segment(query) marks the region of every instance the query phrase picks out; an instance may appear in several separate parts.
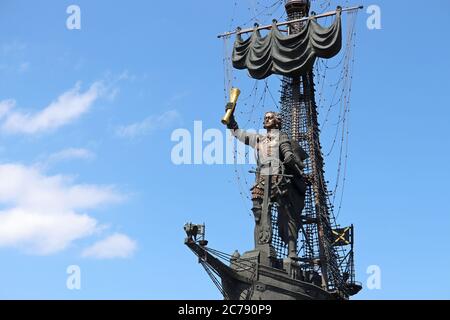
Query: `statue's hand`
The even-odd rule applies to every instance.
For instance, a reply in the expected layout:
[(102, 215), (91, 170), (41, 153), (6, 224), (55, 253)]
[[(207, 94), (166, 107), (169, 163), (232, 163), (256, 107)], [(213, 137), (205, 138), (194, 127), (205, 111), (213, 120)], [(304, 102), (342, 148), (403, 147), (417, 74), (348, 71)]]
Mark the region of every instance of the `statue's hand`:
[(238, 129), (238, 125), (236, 121), (234, 116), (232, 116), (228, 125), (227, 124), (227, 128), (231, 130), (235, 130)]
[(229, 111), (228, 110), (233, 108), (235, 106), (231, 103), (227, 103), (225, 107), (225, 111)]
[(295, 159), (294, 153), (290, 152), (286, 155), (284, 162), (284, 163), (290, 167), (294, 167), (296, 162)]

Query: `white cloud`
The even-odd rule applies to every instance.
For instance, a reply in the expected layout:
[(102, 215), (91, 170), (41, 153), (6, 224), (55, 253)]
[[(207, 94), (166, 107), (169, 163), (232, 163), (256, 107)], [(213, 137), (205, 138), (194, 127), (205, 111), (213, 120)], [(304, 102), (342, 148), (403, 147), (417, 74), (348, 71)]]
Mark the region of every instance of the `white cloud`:
[(0, 119), (2, 118), (10, 112), (13, 107), (14, 109), (16, 102), (13, 100), (3, 100), (5, 101), (0, 101)]
[(190, 95), (191, 95), (191, 92), (189, 91), (183, 91), (185, 92), (180, 92), (176, 94), (175, 94), (167, 101), (166, 105), (170, 107), (177, 104), (184, 99)]
[(32, 254), (46, 255), (58, 252), (69, 246), (71, 242), (84, 237), (92, 235), (98, 228), (98, 224), (96, 220), (86, 215), (82, 215), (70, 212), (61, 212), (57, 214), (51, 213), (34, 212), (30, 209), (18, 208), (0, 212), (0, 246), (7, 247), (19, 247)]
[(10, 55), (18, 55), (23, 53), (27, 47), (28, 46), (24, 43), (17, 41), (12, 41), (14, 42), (6, 43), (2, 44), (1, 47), (0, 53), (5, 56)]
[[(90, 110), (94, 102), (104, 94), (105, 88), (101, 82), (96, 82), (91, 85), (89, 89), (84, 92), (80, 92), (80, 84), (75, 85), (75, 87), (59, 96), (55, 101), (41, 111), (34, 114), (30, 113), (24, 113), (19, 111), (9, 112), (6, 114), (6, 118), (1, 127), (4, 132), (14, 134), (14, 133), (31, 134), (53, 130), (70, 123), (76, 120), (82, 115)], [(3, 100), (0, 104), (5, 102)]]
[(137, 247), (136, 242), (125, 235), (121, 234), (115, 234), (105, 239), (104, 239), (85, 249), (82, 254), (85, 257), (90, 257), (100, 259), (127, 258), (133, 255)]
[(143, 120), (143, 121), (124, 126), (117, 127), (116, 133), (119, 137), (126, 138), (136, 138), (134, 137), (145, 135), (157, 130), (163, 129), (180, 121), (181, 115), (176, 110), (172, 110), (157, 116), (151, 116)]
[(63, 161), (75, 159), (86, 160), (91, 160), (95, 158), (95, 154), (89, 150), (81, 148), (68, 148), (66, 149), (65, 149), (50, 155), (48, 158), (47, 162), (49, 163), (53, 163)]
[(134, 82), (137, 78), (137, 76), (133, 74), (132, 74), (127, 70), (125, 70), (117, 76), (115, 82), (118, 82), (123, 80), (128, 81)]
[(46, 176), (36, 168), (13, 164), (2, 164), (0, 168), (0, 203), (2, 210), (0, 210), (0, 247), (9, 247), (20, 248), (29, 253), (41, 255), (53, 254), (65, 249), (75, 240), (89, 236), (102, 229), (98, 222), (93, 218), (84, 213), (79, 212), (118, 202), (124, 199), (110, 186), (102, 186), (75, 184), (72, 179), (61, 175), (51, 176)]
[(4, 71), (8, 71), (16, 73), (22, 74), (28, 71), (31, 65), (30, 61), (26, 61), (26, 54), (27, 44), (16, 41), (11, 42), (0, 45), (0, 55), (2, 62), (0, 66), (0, 70)]

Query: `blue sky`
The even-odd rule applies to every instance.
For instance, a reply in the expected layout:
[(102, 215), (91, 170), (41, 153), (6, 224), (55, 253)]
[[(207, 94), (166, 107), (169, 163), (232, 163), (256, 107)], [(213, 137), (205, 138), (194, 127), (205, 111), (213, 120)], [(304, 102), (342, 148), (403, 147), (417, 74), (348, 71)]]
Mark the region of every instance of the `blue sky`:
[[(219, 123), (224, 107), (223, 43), (215, 35), (250, 20), (252, 14), (275, 0), (257, 1), (160, 1), (43, 1), (1, 0), (0, 5), (0, 252), (0, 299), (220, 299), (220, 295), (192, 254), (183, 244), (185, 222), (206, 223), (210, 246), (231, 254), (236, 248), (241, 252), (251, 249), (253, 221), (249, 213), (250, 204), (239, 194), (234, 165), (173, 165), (171, 133), (178, 127), (193, 131), (194, 121), (202, 121), (204, 130), (211, 128), (223, 130)], [(430, 1), (422, 14), (417, 14), (417, 8), (423, 8), (423, 1), (361, 1), (365, 6), (376, 4), (381, 8), (382, 30), (367, 30), (365, 11), (360, 12), (356, 27), (357, 35), (351, 105), (349, 159), (345, 196), (339, 222), (356, 226), (356, 264), (358, 280), (366, 284), (368, 266), (377, 265), (381, 270), (382, 290), (363, 289), (358, 299), (450, 299), (449, 219), (448, 189), (450, 154), (448, 150), (450, 47), (447, 38), (450, 4), (445, 0)], [(66, 29), (67, 7), (72, 4), (81, 7), (81, 30)], [(66, 268), (77, 264), (81, 269), (81, 290), (68, 290)], [(243, 87), (243, 97), (254, 83), (241, 72), (235, 72), (236, 84)], [(269, 102), (257, 111), (256, 123), (261, 113), (274, 107)], [(333, 179), (335, 164), (329, 159), (328, 179)], [(261, 15), (261, 22), (270, 22), (271, 17)]]

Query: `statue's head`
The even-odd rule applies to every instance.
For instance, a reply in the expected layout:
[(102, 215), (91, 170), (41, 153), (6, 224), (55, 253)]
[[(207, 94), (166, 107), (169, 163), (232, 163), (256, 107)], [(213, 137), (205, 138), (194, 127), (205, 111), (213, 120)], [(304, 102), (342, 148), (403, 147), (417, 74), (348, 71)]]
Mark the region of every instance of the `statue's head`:
[(281, 123), (282, 125), (281, 116), (278, 114), (280, 113), (269, 111), (271, 112), (267, 112), (264, 117), (264, 129), (270, 130), (273, 129), (281, 129)]

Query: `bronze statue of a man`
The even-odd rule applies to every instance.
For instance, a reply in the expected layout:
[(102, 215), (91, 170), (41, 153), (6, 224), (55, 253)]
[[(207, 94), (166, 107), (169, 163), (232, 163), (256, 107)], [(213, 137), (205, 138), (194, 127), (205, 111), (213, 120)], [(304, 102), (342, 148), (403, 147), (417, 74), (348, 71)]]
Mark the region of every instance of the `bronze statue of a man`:
[(306, 184), (302, 173), (303, 161), (307, 159), (307, 155), (297, 142), (291, 140), (287, 134), (281, 131), (281, 118), (277, 112), (266, 112), (264, 119), (264, 128), (267, 130), (266, 134), (249, 133), (239, 128), (233, 115), (227, 127), (238, 140), (255, 149), (257, 163), (256, 182), (252, 189), (253, 212), (255, 220), (255, 247), (271, 243), (272, 237), (271, 210), (273, 204), (278, 203), (278, 233), (283, 242), (288, 245), (289, 257), (297, 258), (297, 239), (301, 224), (301, 213), (304, 207)]

